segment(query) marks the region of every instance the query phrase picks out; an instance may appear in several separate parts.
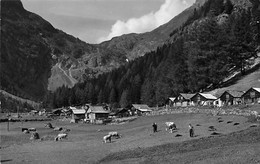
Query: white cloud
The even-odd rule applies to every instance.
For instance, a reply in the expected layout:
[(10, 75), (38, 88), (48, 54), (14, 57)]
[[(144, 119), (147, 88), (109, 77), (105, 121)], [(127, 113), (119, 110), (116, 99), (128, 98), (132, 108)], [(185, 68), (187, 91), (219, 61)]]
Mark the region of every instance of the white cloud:
[(106, 40), (110, 40), (111, 38), (125, 34), (132, 33), (141, 33), (150, 31), (158, 27), (163, 24), (167, 23), (169, 21), (175, 16), (191, 5), (196, 1), (194, 0), (165, 0), (165, 2), (161, 5), (159, 10), (153, 13), (153, 12), (150, 13), (145, 15), (138, 18), (131, 18), (126, 21), (117, 20), (115, 24), (112, 27), (110, 32), (106, 37), (102, 37), (98, 39), (98, 43)]

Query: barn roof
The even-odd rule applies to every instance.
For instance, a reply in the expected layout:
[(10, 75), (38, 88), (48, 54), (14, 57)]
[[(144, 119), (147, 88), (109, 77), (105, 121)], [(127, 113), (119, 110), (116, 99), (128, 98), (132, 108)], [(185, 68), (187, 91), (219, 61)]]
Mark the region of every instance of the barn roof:
[[(228, 90), (227, 90), (226, 92), (227, 92), (234, 97), (240, 97), (245, 93), (242, 91)], [(223, 92), (223, 94), (224, 94), (224, 93)], [(221, 96), (222, 96), (222, 95), (221, 94)]]
[(199, 92), (200, 95), (207, 99), (211, 100), (215, 100), (218, 99), (214, 96), (210, 94), (200, 93)]
[(69, 108), (72, 110), (76, 110), (78, 108), (70, 106)]
[(86, 112), (86, 110), (84, 109), (72, 109), (73, 114), (85, 114)]
[(255, 90), (260, 93), (260, 88), (252, 88)]
[(152, 111), (149, 106), (148, 108), (148, 105), (144, 104), (143, 104), (132, 104), (134, 108), (140, 110), (142, 112), (151, 112)]
[(181, 96), (185, 98), (183, 99), (187, 99), (187, 100), (192, 98), (195, 94), (192, 94), (180, 93)]
[(110, 111), (103, 110), (105, 109), (101, 106), (90, 106), (90, 107), (87, 112), (88, 113), (110, 113)]
[(176, 99), (176, 97), (171, 97), (169, 98), (171, 101), (175, 101)]

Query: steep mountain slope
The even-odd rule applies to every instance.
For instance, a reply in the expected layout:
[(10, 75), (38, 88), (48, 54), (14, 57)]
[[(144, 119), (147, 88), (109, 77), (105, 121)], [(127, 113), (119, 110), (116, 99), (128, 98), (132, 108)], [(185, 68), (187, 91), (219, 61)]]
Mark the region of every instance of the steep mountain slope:
[[(1, 1), (2, 16), (1, 37), (1, 88), (10, 91), (13, 93), (19, 92), (20, 95), (24, 96), (30, 92), (30, 95), (35, 95), (33, 96), (38, 97), (44, 94), (47, 84), (47, 80), (50, 73), (51, 61), (51, 50), (43, 39), (39, 40), (41, 36), (40, 33), (41, 30), (49, 31), (44, 34), (46, 35), (57, 32), (48, 22), (45, 22), (41, 19), (33, 24), (31, 24), (33, 19), (38, 19), (38, 16), (32, 14), (24, 10), (24, 9), (20, 1)], [(41, 24), (41, 28), (34, 28), (33, 25)], [(24, 17), (29, 18), (23, 22)]]
[(125, 62), (125, 58), (123, 54), (117, 50), (105, 49), (97, 45), (91, 45), (81, 41), (78, 39), (59, 30), (54, 28), (51, 24), (35, 14), (25, 10), (20, 0), (3, 0), (1, 3), (1, 16), (2, 20), (1, 33), (1, 88), (16, 95), (36, 100), (40, 99), (44, 96), (47, 89), (54, 90), (58, 87), (64, 86), (72, 87), (76, 82), (84, 80), (84, 74), (88, 79), (88, 76), (94, 76), (103, 72), (109, 71)]

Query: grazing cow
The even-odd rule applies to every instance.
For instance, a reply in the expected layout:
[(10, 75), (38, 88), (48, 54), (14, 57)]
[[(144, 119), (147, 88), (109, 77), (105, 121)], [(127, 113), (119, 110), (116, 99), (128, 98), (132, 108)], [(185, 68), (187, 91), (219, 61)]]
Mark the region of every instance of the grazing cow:
[(28, 131), (31, 131), (36, 132), (36, 128), (28, 128)]
[(53, 129), (54, 128), (51, 123), (47, 123), (46, 125), (45, 123), (45, 127)]
[(23, 133), (25, 134), (30, 133), (28, 130), (24, 130)]
[(103, 137), (103, 142), (106, 143), (107, 143), (108, 140), (111, 144), (111, 139), (112, 135), (109, 134)]
[(109, 132), (108, 135), (111, 135), (112, 137), (121, 138), (121, 135), (116, 131), (111, 131), (113, 132)]
[(30, 139), (31, 140), (40, 139), (39, 135), (36, 131), (32, 133)]
[(174, 132), (172, 131), (177, 129), (177, 128), (175, 123), (173, 122), (168, 122), (164, 123), (166, 124), (166, 132), (169, 128), (171, 134), (172, 133)]
[(30, 132), (29, 131), (28, 128), (22, 128), (22, 132), (25, 134)]
[(62, 134), (58, 134), (56, 138), (55, 136), (55, 141), (59, 141), (59, 140), (67, 138), (67, 134), (65, 133), (60, 133)]

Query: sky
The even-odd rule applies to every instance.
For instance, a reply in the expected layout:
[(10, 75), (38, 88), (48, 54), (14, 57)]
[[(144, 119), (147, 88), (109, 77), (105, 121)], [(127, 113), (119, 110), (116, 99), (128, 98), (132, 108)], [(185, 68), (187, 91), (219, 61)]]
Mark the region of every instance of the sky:
[(22, 0), (25, 9), (39, 15), (49, 22), (55, 27), (88, 43), (99, 43), (106, 40), (109, 40), (113, 37), (131, 33), (141, 33), (150, 31), (171, 20), (175, 16), (185, 9), (193, 4), (196, 0)]

